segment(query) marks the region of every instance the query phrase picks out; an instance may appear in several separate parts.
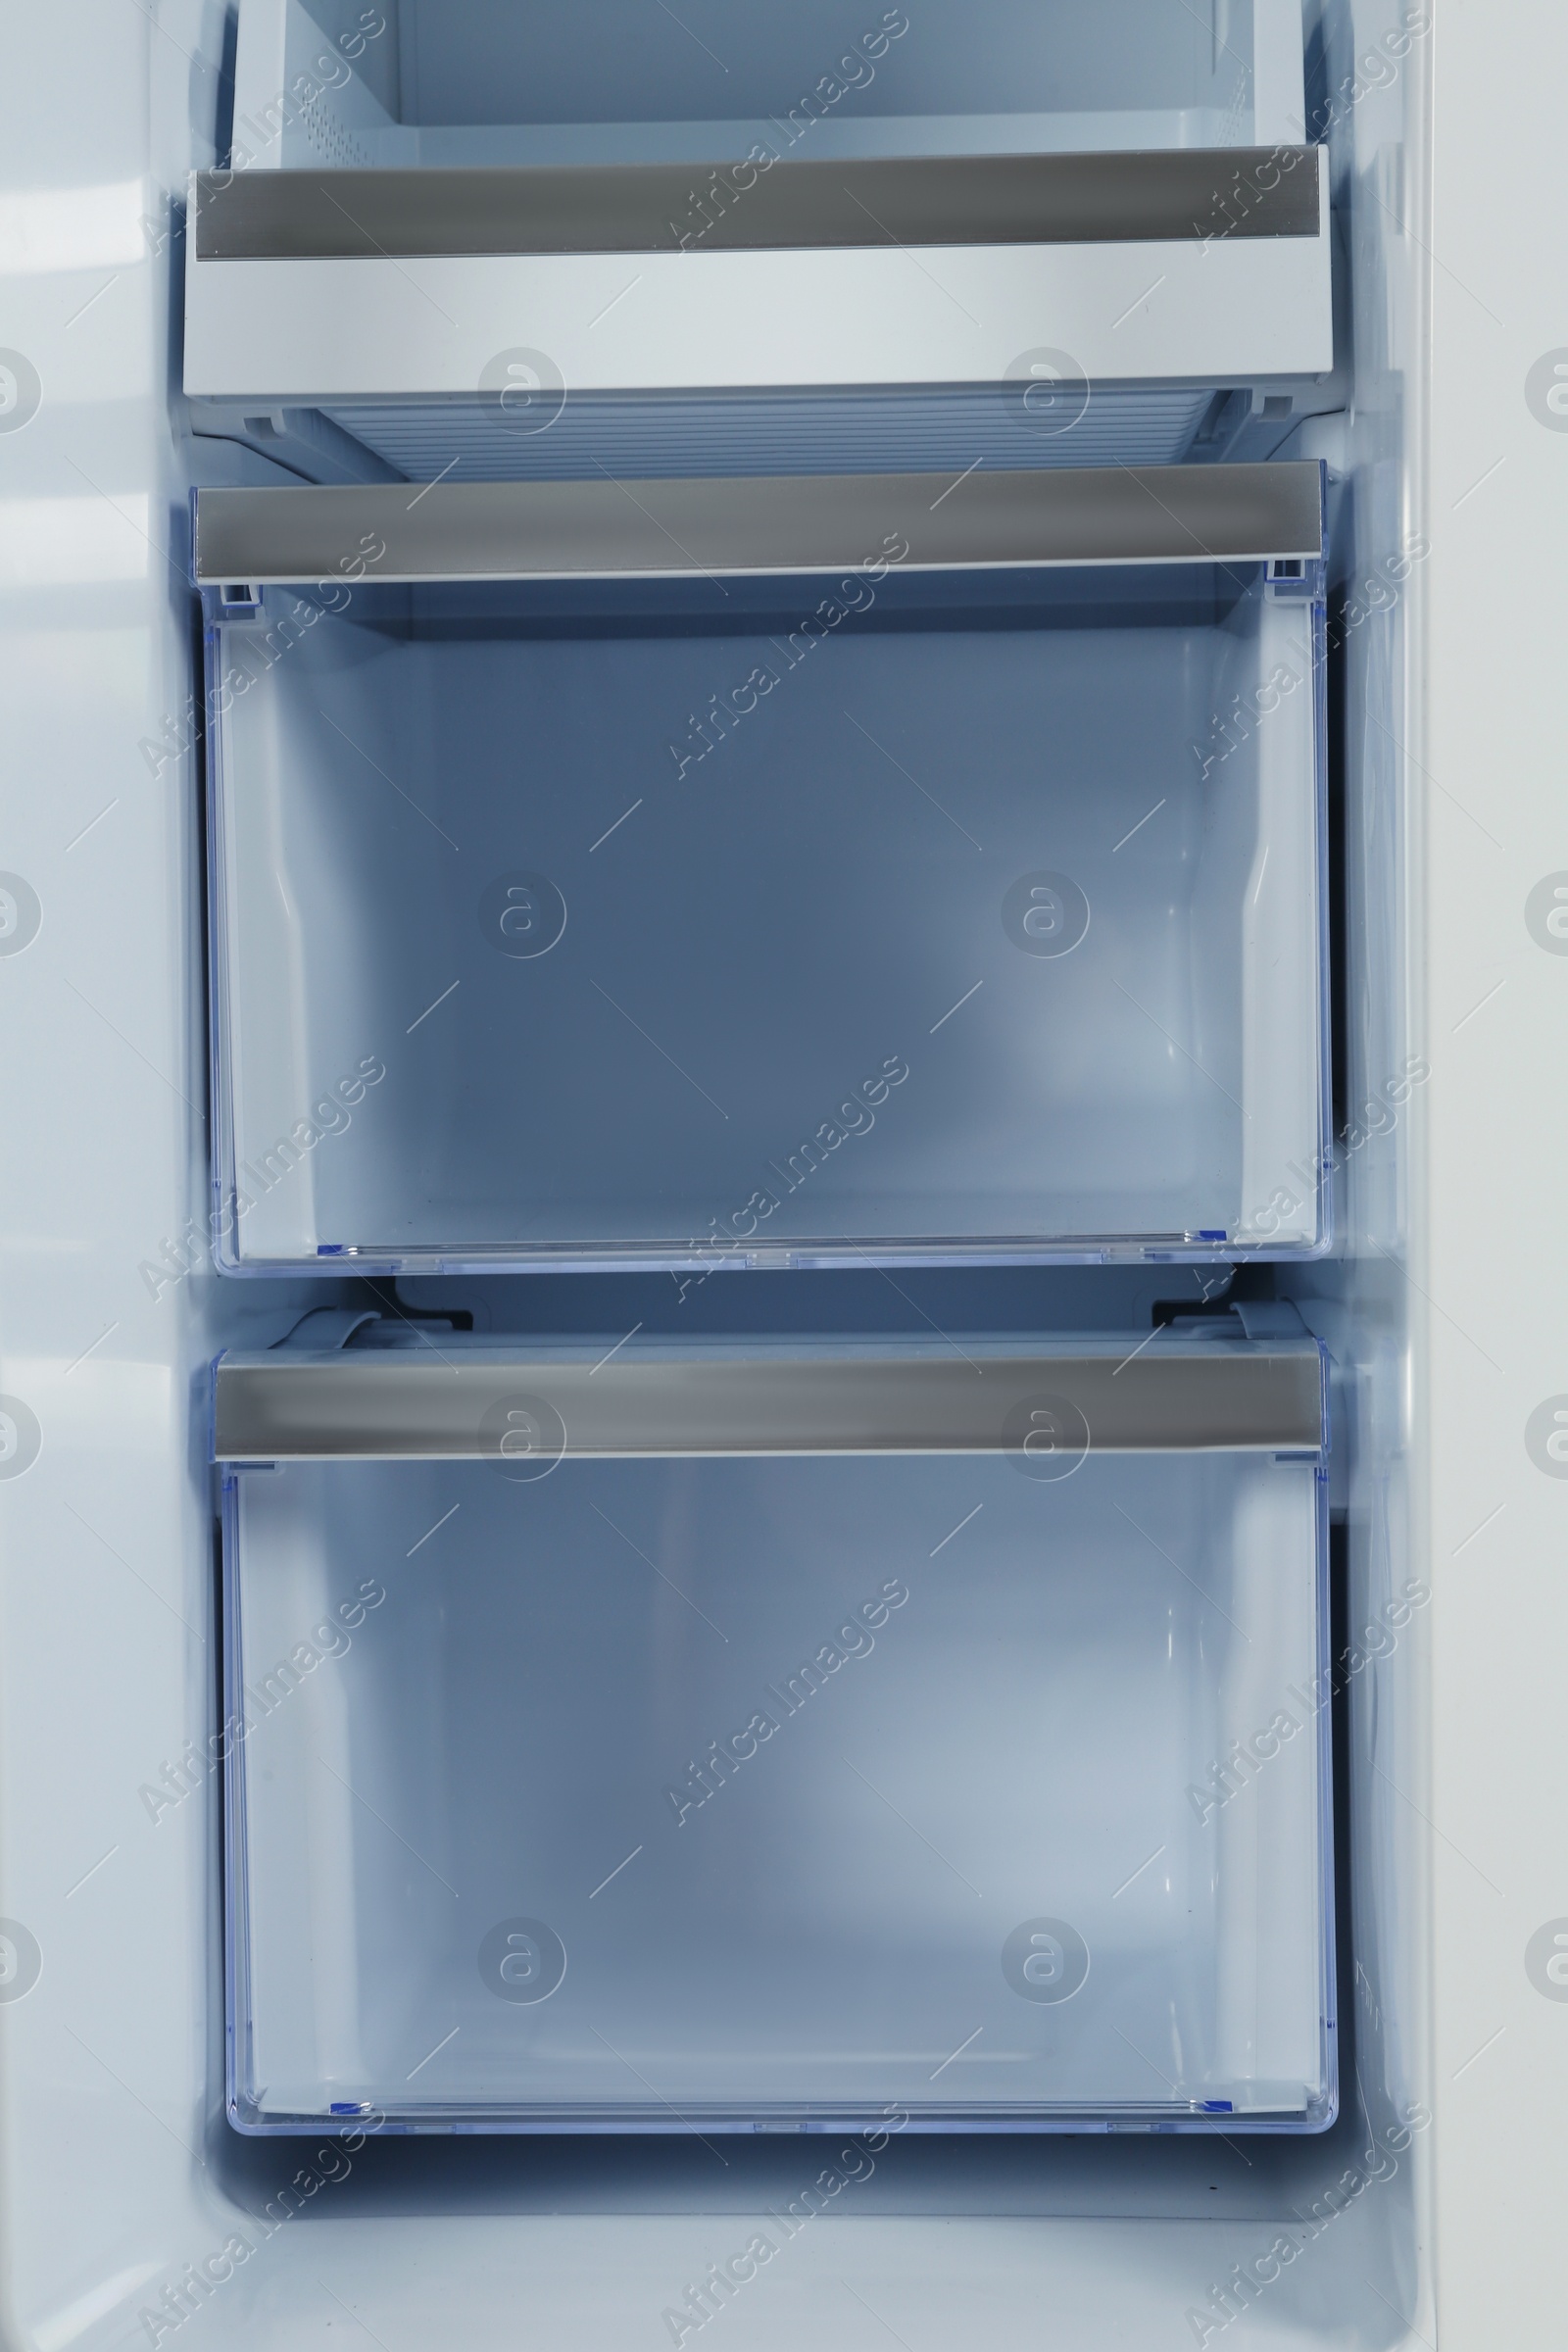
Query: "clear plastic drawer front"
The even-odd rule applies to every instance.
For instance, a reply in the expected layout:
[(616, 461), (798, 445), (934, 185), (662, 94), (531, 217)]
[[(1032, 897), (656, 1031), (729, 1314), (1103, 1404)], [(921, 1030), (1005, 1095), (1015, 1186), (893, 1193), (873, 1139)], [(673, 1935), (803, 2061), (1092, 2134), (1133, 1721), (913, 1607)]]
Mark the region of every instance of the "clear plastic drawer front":
[(1320, 468), (1274, 465), (1035, 474), (570, 484), (202, 494), (197, 565), (210, 595), (219, 1249), (239, 1269), (784, 1259), (1308, 1254), (1326, 1245)]
[[(620, 1354), (618, 1386), (600, 1400), (588, 1357), (451, 1349), (464, 1400), (437, 1399), (425, 1356), (226, 1359), (219, 1374), (219, 1446), (226, 1470), (230, 2116), (245, 2132), (287, 2132), (352, 2114), (410, 2131), (831, 2129), (898, 2114), (929, 2129), (1322, 2128), (1334, 2115), (1321, 1371), (1316, 1348), (1160, 1340), (1128, 1362), (1137, 1338), (1035, 1352), (851, 1350), (859, 1419), (834, 1441), (830, 1365), (805, 1351)], [(374, 1430), (396, 1429), (398, 1451), (367, 1460)]]

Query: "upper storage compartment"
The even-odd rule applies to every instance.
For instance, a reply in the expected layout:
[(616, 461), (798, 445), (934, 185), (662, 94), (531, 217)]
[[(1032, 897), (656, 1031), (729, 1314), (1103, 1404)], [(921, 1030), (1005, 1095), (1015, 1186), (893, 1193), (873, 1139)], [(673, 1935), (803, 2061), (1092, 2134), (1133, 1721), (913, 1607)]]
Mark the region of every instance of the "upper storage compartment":
[(755, 0), (688, 0), (678, 11), (645, 0), (410, 0), (384, 8), (332, 0), (240, 0), (233, 158), (235, 168), (375, 168), (714, 162), (780, 147), (834, 158), (1271, 146), (1303, 138), (1301, 0), (1103, 0), (1092, 10), (1063, 0), (942, 0), (913, 12), (868, 0), (797, 0), (788, 8), (758, 7)]
[(1325, 1244), (1320, 468), (1279, 465), (1028, 474), (202, 492), (196, 545), (210, 609), (214, 1003), (217, 1077), (215, 1231), (240, 1269), (763, 1261), (1311, 1253)]
[(1140, 0), (1099, 10), (997, 0), (911, 17), (826, 0), (787, 12), (710, 0), (676, 14), (655, 0), (603, 0), (582, 7), (404, 7), (396, 24), (280, 0), (243, 0), (232, 169), (198, 177), (188, 248), (186, 384), (204, 422), (259, 440), (299, 434), (290, 411), (318, 410), (353, 440), (336, 461), (411, 477), (852, 469), (871, 461), (852, 443), (871, 399), (885, 463), (1057, 465), (1218, 455), (1254, 412), (1284, 421), (1333, 367), (1326, 180), (1320, 151), (1304, 145), (1298, 0)]

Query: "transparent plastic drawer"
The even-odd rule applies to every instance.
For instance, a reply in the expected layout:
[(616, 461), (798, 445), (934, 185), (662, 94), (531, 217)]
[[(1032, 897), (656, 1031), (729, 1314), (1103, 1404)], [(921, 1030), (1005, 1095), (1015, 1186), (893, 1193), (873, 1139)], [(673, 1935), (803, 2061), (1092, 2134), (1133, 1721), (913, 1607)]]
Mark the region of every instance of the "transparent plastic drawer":
[(1300, 0), (1230, 0), (1221, 30), (1193, 25), (1163, 0), (1138, 0), (1096, 17), (1062, 0), (977, 0), (912, 17), (901, 7), (870, 6), (847, 16), (836, 0), (800, 0), (789, 12), (758, 11), (743, 0), (694, 0), (676, 17), (634, 0), (596, 0), (574, 12), (496, 7), (493, 0), (404, 0), (396, 11), (366, 10), (337, 31), (318, 0), (238, 0), (233, 168), (238, 172), (366, 170), (737, 163), (756, 147), (797, 160), (1248, 147), (1303, 135)]
[(409, 2), (330, 34), (298, 0), (240, 0), (232, 154), (190, 183), (183, 366), (197, 423), (324, 480), (708, 471), (833, 470), (915, 463), (1035, 465), (1171, 462), (1227, 443), (1249, 420), (1336, 408), (1328, 170), (1308, 122), (1300, 0), (1231, 0), (1211, 28), (1171, 0), (1089, 12), (1060, 0), (981, 0), (934, 11), (713, 5), (673, 11), (637, 0), (563, 9)]
[(197, 566), (208, 599), (216, 1117), (215, 1240), (237, 1270), (1058, 1258), (1315, 1253), (1328, 1244), (1320, 467), (1276, 465), (933, 476), (202, 493)]
[(1336, 2111), (1327, 1722), (1323, 1365), (1312, 1342), (1246, 1342), (1228, 1320), (1212, 1335), (948, 1348), (622, 1349), (612, 1358), (442, 1341), (220, 1359), (217, 1402), (225, 1544), (229, 2116), (246, 2132), (290, 2132), (351, 2114), (408, 2131), (838, 2129), (898, 2113), (929, 2130), (1323, 2129)]

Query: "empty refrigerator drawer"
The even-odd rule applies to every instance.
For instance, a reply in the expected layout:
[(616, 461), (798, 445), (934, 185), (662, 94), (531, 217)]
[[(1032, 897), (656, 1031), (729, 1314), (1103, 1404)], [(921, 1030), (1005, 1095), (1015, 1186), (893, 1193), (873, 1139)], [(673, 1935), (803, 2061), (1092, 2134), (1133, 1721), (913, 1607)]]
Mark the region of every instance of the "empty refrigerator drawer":
[(247, 2132), (285, 2132), (366, 2113), (407, 2130), (835, 2129), (900, 2112), (926, 2129), (1323, 2128), (1335, 2114), (1327, 1755), (1323, 1367), (1314, 1343), (1251, 1343), (1216, 1336), (923, 1347), (579, 1350), (387, 1344), (220, 1359), (216, 1449), (224, 1466), (230, 2116)]
[[(612, 432), (626, 469), (645, 471), (653, 437), (691, 425), (694, 400), (716, 390), (793, 394), (923, 387), (954, 407), (954, 431), (988, 428), (975, 392), (1046, 393), (1022, 430), (995, 399), (988, 429), (1028, 451), (1016, 464), (1094, 463), (1087, 439), (1132, 463), (1184, 455), (1216, 386), (1309, 390), (1334, 363), (1326, 154), (1304, 140), (1302, 21), (1298, 0), (1240, 0), (1214, 31), (1167, 0), (1103, 14), (1002, 0), (920, 15), (873, 10), (858, 24), (833, 8), (612, 6), (566, 10), (403, 6), (381, 32), (327, 38), (298, 0), (242, 0), (232, 168), (195, 177), (186, 282), (185, 391), (245, 424), (246, 408), (318, 408), (396, 469), (426, 480), (454, 464), (478, 478), (567, 466), (590, 477)], [(758, 421), (740, 405), (720, 429), (733, 461)], [(677, 415), (613, 416), (622, 396), (675, 403)], [(1086, 400), (1052, 401), (1062, 382)]]
[(762, 1251), (802, 1260), (1313, 1252), (1326, 1245), (1320, 468), (1281, 465), (929, 476), (201, 493), (196, 564), (208, 597), (214, 989), (219, 1108), (214, 1232), (235, 1268), (709, 1262)]

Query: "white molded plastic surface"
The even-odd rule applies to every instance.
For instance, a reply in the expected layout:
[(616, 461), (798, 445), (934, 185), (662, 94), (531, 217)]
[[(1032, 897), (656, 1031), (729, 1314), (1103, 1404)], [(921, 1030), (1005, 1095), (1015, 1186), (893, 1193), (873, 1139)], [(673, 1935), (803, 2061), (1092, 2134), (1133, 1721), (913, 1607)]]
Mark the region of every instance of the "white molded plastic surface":
[(1319, 237), (1216, 238), (1209, 242), (926, 249), (513, 257), (192, 260), (188, 263), (184, 384), (189, 395), (329, 407), (343, 401), (476, 396), (494, 364), (514, 351), (540, 355), (570, 391), (999, 383), (1032, 356), (1100, 384), (1180, 380), (1210, 386), (1327, 374), (1334, 364), (1326, 179)]

